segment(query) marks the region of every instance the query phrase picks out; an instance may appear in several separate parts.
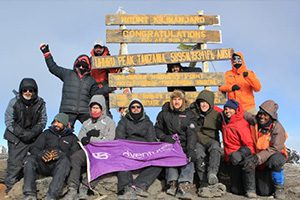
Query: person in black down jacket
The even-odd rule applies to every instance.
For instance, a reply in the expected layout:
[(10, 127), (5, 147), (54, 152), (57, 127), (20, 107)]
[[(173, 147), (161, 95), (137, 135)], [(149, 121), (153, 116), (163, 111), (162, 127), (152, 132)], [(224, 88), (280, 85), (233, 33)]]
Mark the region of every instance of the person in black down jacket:
[(77, 119), (82, 123), (89, 118), (89, 103), (92, 96), (96, 94), (107, 94), (110, 90), (107, 86), (100, 89), (97, 84), (95, 80), (90, 76), (91, 68), (90, 58), (86, 55), (80, 55), (75, 61), (73, 66), (73, 70), (64, 68), (57, 65), (54, 60), (49, 50), (48, 44), (41, 44), (40, 49), (44, 55), (47, 66), (50, 72), (61, 80), (63, 81), (62, 96), (59, 112), (67, 113), (69, 117), (71, 127), (74, 127), (75, 122)]
[(23, 162), (28, 152), (31, 145), (42, 132), (47, 122), (47, 118), (45, 102), (42, 98), (38, 96), (38, 88), (37, 84), (35, 80), (31, 78), (24, 78), (21, 82), (19, 88), (19, 93), (16, 92), (16, 97), (11, 99), (5, 113), (5, 119), (6, 129), (3, 138), (7, 140), (8, 148), (7, 171), (5, 179), (5, 184), (7, 188), (5, 193), (8, 193), (16, 182), (22, 177)]
[[(129, 111), (119, 122), (116, 129), (116, 139), (121, 139), (138, 141), (149, 142), (156, 142), (155, 130), (154, 129), (153, 124), (145, 113), (142, 103), (136, 99), (130, 102), (129, 107)], [(118, 172), (118, 199), (131, 199), (129, 200), (137, 199), (137, 196), (147, 197), (150, 195), (147, 191), (148, 187), (152, 184), (161, 171), (161, 167), (151, 166), (142, 169), (137, 178), (134, 181), (132, 175), (131, 171), (126, 171)]]
[(36, 180), (37, 174), (40, 174), (53, 177), (48, 189), (47, 196), (47, 200), (58, 199), (61, 191), (63, 187), (64, 182), (69, 173), (71, 165), (70, 162), (70, 156), (80, 148), (77, 142), (78, 141), (77, 137), (73, 134), (72, 129), (67, 128), (68, 122), (69, 120), (67, 115), (63, 113), (58, 113), (55, 117), (50, 127), (43, 132), (37, 139), (30, 149), (31, 155), (27, 156), (24, 163), (24, 181), (23, 192), (25, 199), (36, 200)]
[[(165, 103), (162, 108), (162, 111), (158, 114), (155, 126), (155, 129), (158, 139), (163, 142), (174, 143), (176, 142), (172, 135), (177, 134), (179, 137), (181, 146), (189, 159), (190, 162), (186, 165), (181, 167), (173, 168), (166, 168), (166, 177), (169, 188), (166, 193), (179, 198), (188, 199), (192, 198), (190, 191), (193, 182), (194, 172), (194, 164), (190, 161), (195, 161), (196, 157), (196, 153), (195, 150), (197, 138), (196, 137), (194, 118), (193, 113), (187, 109), (188, 107), (184, 92), (180, 90), (174, 90), (170, 97), (170, 102)], [(177, 183), (179, 184), (177, 189)], [(180, 173), (178, 172), (180, 169)]]

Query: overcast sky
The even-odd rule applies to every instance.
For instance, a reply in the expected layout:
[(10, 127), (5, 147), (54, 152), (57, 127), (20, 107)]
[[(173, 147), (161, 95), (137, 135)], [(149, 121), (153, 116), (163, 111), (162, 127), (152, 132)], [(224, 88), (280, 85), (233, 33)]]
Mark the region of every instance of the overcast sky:
[[(0, 22), (1, 26), (0, 37), (1, 76), (0, 132), (3, 133), (5, 128), (4, 119), (4, 113), (9, 101), (13, 96), (12, 89), (18, 89), (21, 78), (32, 77), (37, 81), (39, 88), (39, 94), (47, 102), (48, 126), (59, 109), (62, 82), (48, 71), (42, 54), (39, 49), (40, 43), (44, 42), (48, 43), (55, 60), (58, 64), (67, 68), (72, 68), (75, 59), (80, 53), (89, 54), (94, 42), (99, 39), (105, 41), (105, 29), (118, 27), (105, 27), (105, 14), (115, 14), (120, 5), (129, 14), (195, 14), (200, 10), (209, 15), (220, 15), (221, 26), (207, 26), (206, 29), (222, 31), (222, 44), (210, 44), (207, 48), (233, 48), (244, 53), (246, 65), (249, 69), (254, 71), (262, 83), (262, 90), (255, 94), (257, 105), (268, 99), (274, 99), (279, 105), (279, 118), (289, 135), (287, 143), (289, 147), (300, 151), (300, 130), (298, 123), (299, 102), (300, 70), (299, 60), (300, 44), (299, 38), (300, 26), (300, 1), (294, 0), (224, 0), (220, 1), (212, 0), (166, 0), (162, 1), (132, 0), (95, 0), (88, 1), (80, 0), (29, 0), (25, 1), (19, 0), (0, 0)], [(176, 51), (177, 45), (157, 44), (128, 44), (128, 53), (140, 53), (170, 51)], [(223, 72), (232, 68), (229, 61), (216, 61), (210, 64), (210, 71)], [(137, 68), (137, 72), (165, 72), (166, 66)], [(145, 109), (154, 123), (160, 108), (150, 109)], [(119, 44), (107, 44), (112, 55), (117, 55), (119, 51)], [(161, 28), (195, 29), (198, 27), (184, 27), (158, 27)], [(118, 122), (119, 117), (114, 110), (114, 121)], [(5, 141), (0, 139), (0, 144), (7, 146)], [(77, 121), (76, 132), (78, 132), (80, 125)], [(137, 28), (154, 28), (150, 27), (134, 27)], [(163, 87), (159, 90), (167, 91)]]

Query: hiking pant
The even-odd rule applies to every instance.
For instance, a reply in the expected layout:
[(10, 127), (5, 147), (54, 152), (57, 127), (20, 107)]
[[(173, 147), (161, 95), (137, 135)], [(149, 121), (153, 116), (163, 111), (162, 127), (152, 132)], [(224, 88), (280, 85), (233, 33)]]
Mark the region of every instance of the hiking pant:
[(118, 183), (118, 193), (119, 193), (124, 190), (125, 187), (127, 186), (131, 186), (133, 185), (138, 187), (144, 190), (147, 190), (149, 186), (153, 183), (160, 173), (162, 169), (161, 167), (151, 166), (152, 167), (143, 168), (138, 175), (135, 180), (133, 180), (133, 176), (131, 171), (121, 171), (117, 173)]
[[(273, 194), (275, 190), (275, 184), (279, 184), (283, 186), (284, 182), (283, 167), (286, 161), (286, 159), (280, 152), (274, 154), (263, 164), (264, 166), (265, 167), (261, 166), (257, 167), (256, 174), (256, 186), (257, 194), (263, 196), (268, 196)], [(274, 176), (273, 177), (275, 171), (275, 173), (279, 173), (280, 179), (282, 179), (282, 183), (276, 183), (276, 180), (273, 180)]]
[(43, 162), (42, 159), (34, 155), (27, 156), (24, 162), (24, 177), (23, 194), (26, 195), (36, 195), (36, 180), (37, 174), (39, 174), (47, 176), (51, 176), (53, 177), (51, 183), (50, 183), (47, 195), (48, 196), (54, 199), (58, 199), (60, 193), (63, 187), (64, 183), (65, 180), (70, 170), (70, 162), (67, 156), (61, 156), (58, 160), (54, 161), (51, 161), (48, 163)]
[(11, 142), (8, 142), (8, 152), (7, 167), (6, 171), (5, 184), (7, 188), (8, 192), (18, 180), (19, 181), (23, 176), (23, 164), (24, 160), (28, 153), (30, 145), (28, 144), (24, 144), (24, 143), (20, 141), (17, 145)]
[(86, 162), (86, 156), (83, 150), (81, 149), (72, 154), (70, 159), (71, 161), (71, 169), (69, 177), (67, 182), (69, 186), (74, 188), (77, 189), (79, 188), (80, 183), (80, 179), (81, 175), (85, 170), (87, 165)]
[[(195, 165), (196, 171), (199, 177), (200, 182), (206, 181), (207, 174), (206, 173), (206, 165), (207, 167), (207, 173), (211, 173), (217, 175), (217, 174), (219, 170), (221, 155), (222, 150), (218, 141), (212, 139), (209, 143), (205, 144), (196, 143), (196, 151), (197, 159), (195, 163)], [(207, 162), (208, 159), (208, 164)]]
[(255, 170), (251, 171), (252, 172), (247, 172), (242, 169), (243, 167), (243, 165), (232, 165), (230, 162), (229, 167), (229, 171), (231, 188), (231, 192), (238, 195), (243, 195), (247, 192), (250, 191), (255, 192), (256, 187), (255, 182)]
[[(178, 183), (185, 182), (193, 183), (194, 173), (195, 172), (194, 168), (194, 164), (195, 163), (191, 162), (187, 164), (187, 165), (179, 167), (174, 167), (166, 168), (166, 180), (168, 185), (171, 181), (177, 181)], [(180, 174), (179, 172), (180, 170)]]
[(78, 120), (82, 123), (88, 119), (89, 119), (90, 115), (89, 117), (89, 114), (84, 113), (80, 114), (70, 113), (66, 113), (69, 117), (69, 121), (71, 128), (75, 128), (74, 127), (76, 120)]

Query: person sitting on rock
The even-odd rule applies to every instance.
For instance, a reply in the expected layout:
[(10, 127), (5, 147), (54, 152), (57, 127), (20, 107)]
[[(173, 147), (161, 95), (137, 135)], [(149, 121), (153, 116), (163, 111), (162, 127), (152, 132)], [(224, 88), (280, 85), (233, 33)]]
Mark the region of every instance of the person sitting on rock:
[(247, 172), (242, 169), (245, 158), (255, 153), (254, 141), (252, 137), (249, 123), (244, 119), (244, 111), (241, 105), (237, 101), (230, 99), (224, 104), (224, 109), (221, 115), (222, 123), (222, 131), (224, 151), (224, 159), (228, 166), (230, 174), (230, 182), (231, 192), (238, 195), (245, 194), (249, 198), (256, 198), (255, 177), (255, 170)]
[[(119, 122), (116, 129), (116, 135), (115, 139), (120, 139), (137, 141), (150, 142), (156, 142), (156, 137), (154, 128), (153, 124), (149, 118), (144, 111), (143, 105), (141, 101), (137, 99), (133, 99), (130, 103), (128, 107), (128, 112)], [(137, 196), (146, 197), (150, 196), (147, 190), (150, 186), (153, 183), (160, 173), (162, 168), (155, 166), (151, 166), (142, 169), (137, 177), (133, 181), (133, 176), (131, 171), (121, 171), (117, 173), (118, 181), (118, 199), (134, 200), (137, 199)]]
[[(199, 177), (200, 181), (200, 187), (205, 186), (208, 182), (209, 186), (218, 183), (218, 179), (217, 175), (219, 170), (222, 148), (221, 150), (219, 139), (219, 130), (221, 130), (221, 125), (218, 119), (219, 114), (214, 108), (214, 99), (215, 97), (213, 92), (207, 90), (203, 90), (198, 94), (196, 101), (191, 104), (190, 109), (194, 113), (196, 125), (197, 142), (196, 147), (197, 160), (195, 164), (197, 173)], [(208, 164), (206, 158), (208, 155)]]
[[(94, 95), (91, 99), (89, 104), (90, 114), (90, 118), (84, 122), (79, 133), (78, 137), (82, 144), (85, 145), (95, 142), (108, 141), (114, 140), (115, 136), (115, 123), (111, 118), (106, 115), (106, 106), (105, 99), (103, 95)], [(87, 167), (87, 159), (83, 149), (80, 149), (71, 156), (71, 164), (72, 168), (70, 174), (68, 178), (68, 184), (69, 190), (67, 194), (64, 199), (67, 200), (72, 200), (77, 198), (77, 192), (80, 187), (79, 194), (79, 199), (83, 199), (87, 198), (87, 193), (88, 189), (85, 183), (81, 188), (80, 186), (80, 180), (81, 172), (85, 171), (87, 170), (82, 170)]]
[(256, 154), (246, 158), (244, 166), (244, 170), (249, 171), (256, 169), (256, 191), (258, 195), (264, 196), (268, 196), (274, 194), (274, 198), (279, 199), (285, 199), (284, 188), (284, 178), (283, 167), (288, 157), (287, 151), (285, 146), (285, 142), (287, 138), (286, 132), (282, 125), (279, 121), (277, 111), (279, 107), (277, 103), (272, 100), (267, 100), (259, 106), (260, 109), (256, 115), (253, 115), (249, 113), (245, 113), (245, 118), (252, 126), (252, 131), (256, 146)]
[(30, 155), (25, 158), (23, 171), (24, 177), (23, 193), (25, 197), (25, 200), (35, 200), (38, 198), (36, 197), (37, 191), (36, 184), (37, 174), (40, 174), (53, 177), (48, 189), (47, 196), (47, 200), (53, 200), (58, 199), (63, 187), (65, 180), (69, 173), (71, 165), (70, 160), (70, 156), (80, 148), (77, 142), (78, 141), (77, 137), (73, 133), (72, 129), (67, 128), (69, 120), (69, 116), (64, 113), (60, 113), (55, 116), (51, 126), (42, 133), (40, 135), (30, 149)]
[(194, 170), (194, 165), (193, 161), (195, 161), (196, 157), (195, 147), (197, 138), (196, 137), (195, 126), (193, 114), (188, 108), (188, 103), (185, 96), (184, 92), (180, 90), (174, 90), (170, 97), (170, 102), (165, 103), (162, 108), (157, 117), (155, 128), (156, 134), (158, 138), (161, 142), (175, 143), (174, 135), (178, 134), (181, 146), (189, 161), (186, 165), (179, 167), (174, 167), (166, 168), (166, 182), (169, 188), (166, 190), (167, 194), (174, 196), (181, 199), (192, 199), (193, 197), (191, 192), (193, 184)]
[[(190, 72), (202, 72), (202, 70), (201, 68), (189, 67), (184, 67), (179, 63), (170, 63), (172, 64), (167, 64), (167, 73), (173, 73)], [(195, 86), (181, 86), (179, 87), (167, 87), (168, 92), (173, 92), (175, 90), (181, 90), (186, 92), (191, 91), (196, 91), (196, 90)]]

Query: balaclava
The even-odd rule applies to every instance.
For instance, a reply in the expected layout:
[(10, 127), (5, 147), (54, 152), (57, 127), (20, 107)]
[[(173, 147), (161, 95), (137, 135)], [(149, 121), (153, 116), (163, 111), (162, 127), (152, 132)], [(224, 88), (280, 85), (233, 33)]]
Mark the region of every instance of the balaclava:
[[(131, 103), (130, 102), (128, 109), (129, 107), (129, 113), (132, 118), (136, 121), (137, 121), (142, 118), (142, 117), (144, 114), (144, 109), (142, 103), (138, 100), (132, 100)], [(131, 108), (131, 106), (134, 104), (139, 104), (141, 107), (141, 111), (138, 113), (132, 113)]]

